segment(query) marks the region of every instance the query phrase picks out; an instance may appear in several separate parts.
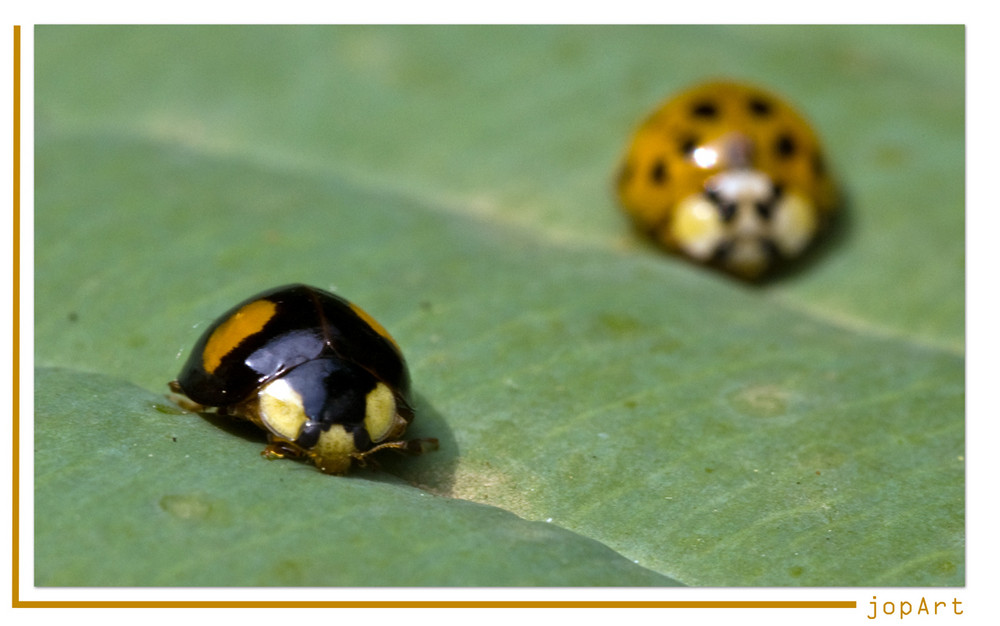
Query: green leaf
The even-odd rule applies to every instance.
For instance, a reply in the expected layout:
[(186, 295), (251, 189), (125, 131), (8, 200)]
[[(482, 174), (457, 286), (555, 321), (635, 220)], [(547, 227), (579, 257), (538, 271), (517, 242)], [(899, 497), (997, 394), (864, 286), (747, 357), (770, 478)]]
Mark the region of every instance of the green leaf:
[(111, 585), (116, 586), (237, 585), (257, 586), (664, 585), (676, 584), (670, 579), (638, 566), (599, 543), (543, 522), (530, 522), (497, 508), (431, 495), (385, 473), (361, 473), (353, 478), (333, 479), (304, 464), (262, 461), (257, 453), (264, 445), (259, 432), (223, 422), (213, 425), (168, 403), (160, 396), (105, 376), (42, 368), (36, 372), (36, 383), (54, 392), (40, 395), (36, 413), (36, 438), (41, 444), (36, 460), (36, 584), (43, 586)]
[[(957, 27), (44, 27), (36, 29), (35, 295), (36, 585), (688, 585), (964, 585), (964, 29)], [(758, 82), (787, 95), (815, 122), (850, 198), (844, 226), (808, 263), (764, 286), (751, 287), (669, 257), (634, 237), (614, 203), (610, 181), (629, 132), (649, 109), (678, 87), (720, 73)], [(418, 411), (411, 435), (439, 437), (441, 450), (418, 458), (387, 457), (382, 471), (330, 478), (301, 463), (260, 460), (260, 434), (173, 410), (162, 396), (203, 327), (238, 300), (287, 281), (312, 283), (358, 302), (393, 333), (410, 361)]]

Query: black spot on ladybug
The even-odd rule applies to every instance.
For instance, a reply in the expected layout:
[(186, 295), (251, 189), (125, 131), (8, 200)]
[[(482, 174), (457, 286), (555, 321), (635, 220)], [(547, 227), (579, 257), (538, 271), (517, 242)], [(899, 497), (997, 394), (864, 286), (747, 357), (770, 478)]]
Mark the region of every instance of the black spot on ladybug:
[(699, 138), (692, 136), (685, 136), (679, 143), (680, 152), (684, 155), (688, 156), (691, 155), (699, 143)]
[(657, 159), (650, 170), (650, 178), (653, 183), (657, 185), (661, 185), (665, 183), (667, 179), (667, 173), (666, 166), (662, 159)]
[(737, 210), (737, 206), (735, 203), (727, 202), (719, 205), (719, 209), (722, 220), (726, 223), (730, 223), (735, 217)]
[(755, 203), (755, 208), (758, 215), (765, 221), (769, 220), (773, 214), (774, 206), (773, 202), (769, 201), (763, 201)]
[(713, 101), (700, 101), (693, 104), (691, 111), (692, 116), (696, 118), (707, 119), (715, 119), (718, 115), (718, 107)]
[(716, 208), (723, 222), (730, 223), (734, 218), (737, 211), (737, 204), (724, 200), (716, 190), (712, 189), (705, 192), (706, 197)]
[(752, 97), (748, 103), (748, 109), (754, 116), (763, 118), (771, 115), (773, 111), (773, 105), (766, 99), (759, 97)]
[(786, 159), (794, 156), (797, 151), (798, 147), (793, 137), (787, 133), (783, 133), (775, 140), (774, 147), (775, 154), (782, 159)]

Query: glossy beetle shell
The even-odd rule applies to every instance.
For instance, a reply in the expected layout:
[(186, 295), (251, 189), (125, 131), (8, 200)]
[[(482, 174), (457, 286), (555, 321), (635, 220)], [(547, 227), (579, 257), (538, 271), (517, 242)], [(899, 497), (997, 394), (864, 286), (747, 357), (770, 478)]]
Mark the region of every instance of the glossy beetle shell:
[(716, 81), (693, 87), (666, 101), (638, 128), (629, 145), (617, 177), (617, 194), (623, 207), (639, 229), (668, 249), (698, 262), (712, 265), (744, 278), (759, 278), (780, 262), (800, 256), (826, 224), (838, 205), (838, 195), (817, 135), (803, 117), (782, 99), (758, 87), (729, 81)]
[(414, 416), (409, 401), (409, 375), (399, 347), (383, 327), (360, 308), (331, 293), (304, 285), (289, 285), (262, 292), (232, 307), (204, 331), (171, 388), (197, 409), (215, 407), (218, 413), (252, 421), (267, 432), (270, 444), (264, 452), (271, 457), (307, 457), (326, 473), (345, 473), (354, 460), (363, 462), (370, 453), (387, 448), (419, 453), (431, 440), (399, 441)]

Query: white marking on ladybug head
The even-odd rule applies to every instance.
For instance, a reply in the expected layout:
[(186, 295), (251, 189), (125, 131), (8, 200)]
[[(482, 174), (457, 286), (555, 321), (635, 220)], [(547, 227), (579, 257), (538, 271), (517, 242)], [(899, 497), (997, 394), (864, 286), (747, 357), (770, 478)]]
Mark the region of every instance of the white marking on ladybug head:
[(803, 195), (781, 189), (765, 174), (755, 170), (742, 169), (724, 171), (708, 179), (703, 192), (691, 195), (679, 202), (670, 226), (670, 238), (689, 256), (703, 262), (718, 259), (729, 269), (744, 276), (754, 277), (766, 270), (776, 253), (788, 257), (797, 255), (812, 239), (818, 226), (814, 208)]

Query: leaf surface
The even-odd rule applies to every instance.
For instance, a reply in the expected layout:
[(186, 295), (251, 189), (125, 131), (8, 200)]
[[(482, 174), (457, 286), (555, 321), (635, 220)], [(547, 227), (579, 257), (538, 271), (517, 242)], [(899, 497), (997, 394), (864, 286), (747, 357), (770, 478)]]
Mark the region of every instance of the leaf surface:
[[(35, 295), (36, 583), (40, 585), (662, 585), (964, 585), (964, 30), (954, 27), (50, 27), (36, 28)], [(788, 96), (815, 122), (851, 200), (841, 227), (806, 264), (767, 284), (754, 288), (677, 260), (636, 239), (615, 205), (610, 181), (629, 132), (658, 101), (689, 83), (718, 74), (759, 82)], [(421, 458), (387, 458), (382, 471), (334, 479), (296, 462), (263, 462), (259, 435), (174, 410), (161, 397), (201, 330), (230, 305), (264, 288), (300, 281), (336, 291), (370, 311), (398, 339), (411, 366), (418, 413), (411, 435), (441, 438), (441, 450)]]

